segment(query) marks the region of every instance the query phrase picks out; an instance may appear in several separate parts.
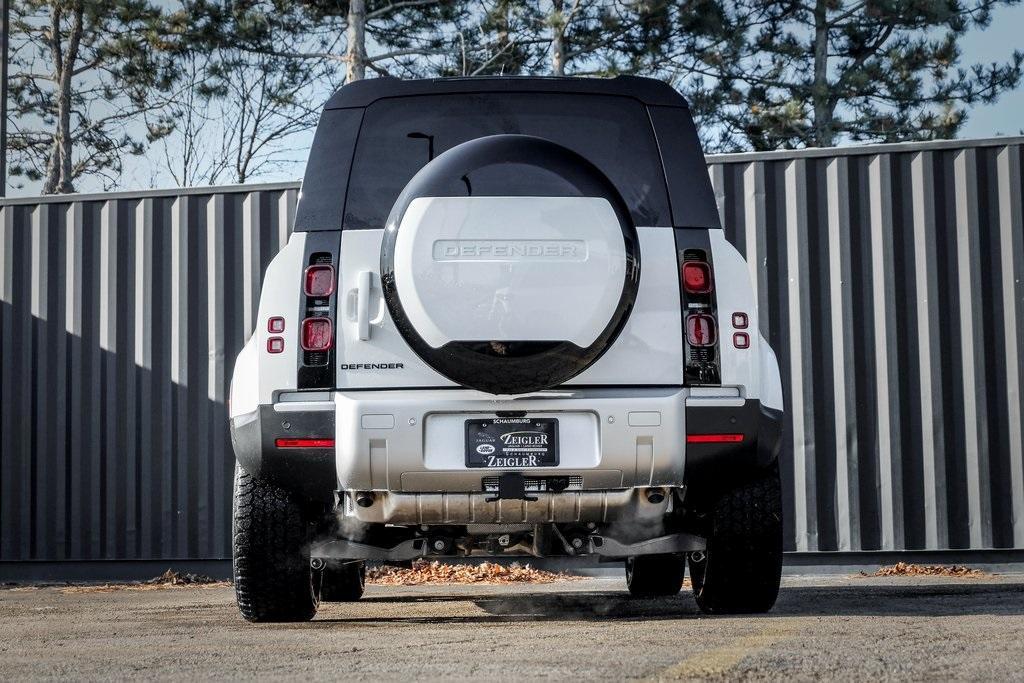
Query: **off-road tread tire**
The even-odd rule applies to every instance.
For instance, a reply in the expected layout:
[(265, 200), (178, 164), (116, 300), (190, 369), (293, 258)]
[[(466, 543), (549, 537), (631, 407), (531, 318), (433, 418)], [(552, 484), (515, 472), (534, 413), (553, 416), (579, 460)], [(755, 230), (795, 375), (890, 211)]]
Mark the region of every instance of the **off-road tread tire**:
[(675, 596), (681, 589), (685, 574), (685, 560), (683, 556), (675, 554), (662, 554), (658, 555), (643, 555), (627, 559), (627, 587), (633, 596), (646, 598)]
[(308, 549), (311, 533), (309, 516), (293, 495), (269, 482), (254, 477), (236, 464), (234, 486), (232, 536), (233, 542), (233, 573), (237, 604), (243, 617), (250, 622), (289, 622), (308, 621), (315, 615), (319, 601), (319, 587), (314, 584)]
[(707, 614), (735, 614), (768, 612), (778, 597), (782, 565), (782, 504), (779, 468), (777, 461), (754, 479), (722, 495), (712, 509), (707, 549), (704, 561), (696, 562), (690, 556), (690, 572), (694, 595), (700, 609)]
[(359, 600), (364, 592), (366, 567), (365, 562), (353, 562), (334, 566), (329, 564), (322, 570), (321, 589), (320, 602), (350, 602)]

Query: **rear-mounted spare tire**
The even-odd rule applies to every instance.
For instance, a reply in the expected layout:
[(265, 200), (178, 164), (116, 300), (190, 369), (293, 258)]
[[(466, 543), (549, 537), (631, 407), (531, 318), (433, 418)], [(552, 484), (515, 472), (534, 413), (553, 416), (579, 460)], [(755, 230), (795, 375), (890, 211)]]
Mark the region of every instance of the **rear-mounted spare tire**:
[(494, 135), (459, 144), (426, 164), (405, 186), (389, 217), (382, 246), (381, 268), (384, 297), (396, 327), (413, 350), (430, 366), (459, 385), (495, 394), (521, 394), (558, 386), (585, 370), (616, 340), (634, 305), (640, 277), (640, 258), (636, 230), (625, 202), (609, 179), (583, 156), (548, 140), (526, 135)]

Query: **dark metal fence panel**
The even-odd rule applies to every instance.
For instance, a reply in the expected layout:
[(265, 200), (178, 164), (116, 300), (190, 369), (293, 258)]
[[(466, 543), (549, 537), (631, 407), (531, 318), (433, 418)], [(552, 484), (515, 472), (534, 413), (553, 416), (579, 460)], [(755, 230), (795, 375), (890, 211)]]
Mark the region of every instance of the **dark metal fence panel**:
[[(1024, 547), (1024, 438), (1020, 402), (1024, 321), (1024, 221), (1022, 217), (1022, 138), (710, 157), (709, 168), (726, 232), (747, 258), (758, 294), (763, 330), (780, 356), (788, 413), (784, 465), (788, 547), (799, 551)], [(229, 556), (231, 450), (226, 430), (225, 396), (235, 354), (253, 326), (262, 272), (287, 238), (298, 190), (296, 184), (281, 184), (0, 201), (0, 560), (217, 558)]]
[(1022, 137), (979, 141), (892, 145), (783, 153), (726, 155), (708, 159), (726, 233), (747, 257), (758, 291), (763, 332), (780, 355), (789, 423), (784, 471), (789, 490), (787, 547), (797, 550), (919, 549), (1024, 547), (1024, 467), (1022, 463), (1021, 348), (1024, 338), (1024, 229), (1022, 222)]
[(217, 188), (182, 193), (141, 193), (7, 201), (2, 205), (0, 245), (0, 560), (49, 559), (219, 558), (229, 556), (230, 488), (233, 464), (226, 424), (225, 396), (234, 356), (253, 324), (262, 272), (287, 238), (297, 194), (295, 185)]

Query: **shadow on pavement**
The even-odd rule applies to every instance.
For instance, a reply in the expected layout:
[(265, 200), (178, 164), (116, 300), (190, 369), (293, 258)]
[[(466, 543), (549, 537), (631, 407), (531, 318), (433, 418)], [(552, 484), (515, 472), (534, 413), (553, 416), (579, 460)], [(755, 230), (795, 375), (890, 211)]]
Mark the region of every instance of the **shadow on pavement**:
[[(883, 585), (871, 584), (834, 587), (783, 587), (776, 608), (766, 617), (821, 616), (879, 616), (1024, 615), (1024, 583), (987, 583), (963, 582), (922, 585)], [(374, 617), (323, 619), (313, 623), (376, 621), (400, 623), (496, 623), (522, 621), (660, 620), (702, 617), (689, 591), (685, 590), (675, 597), (666, 599), (637, 599), (624, 592), (575, 592), (569, 593), (531, 592), (514, 595), (473, 595), (385, 596), (366, 598), (361, 602), (369, 607), (374, 603), (405, 603), (410, 604), (471, 602), (486, 614), (466, 615), (423, 614), (395, 617)]]
[(895, 583), (882, 585), (872, 584), (831, 587), (789, 587), (783, 589), (772, 615), (781, 616), (960, 616), (993, 614), (1024, 615), (1024, 582), (989, 583), (971, 580), (960, 582), (901, 585)]

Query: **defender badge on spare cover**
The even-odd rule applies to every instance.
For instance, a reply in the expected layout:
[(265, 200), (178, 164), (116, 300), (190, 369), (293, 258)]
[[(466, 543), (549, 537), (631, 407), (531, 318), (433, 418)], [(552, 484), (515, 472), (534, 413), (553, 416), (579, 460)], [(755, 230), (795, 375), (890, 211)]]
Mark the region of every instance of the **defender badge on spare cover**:
[[(627, 320), (639, 287), (640, 265), (636, 230), (622, 197), (603, 173), (579, 154), (543, 138), (521, 135), (493, 135), (460, 144), (429, 162), (410, 180), (391, 211), (382, 245), (381, 268), (384, 297), (396, 326), (412, 349), (431, 367), (458, 384), (494, 394), (520, 394), (558, 386), (586, 369), (612, 344)], [(492, 182), (495, 172), (537, 175), (532, 187), (550, 187), (552, 195), (511, 196), (498, 194), (505, 186)]]

